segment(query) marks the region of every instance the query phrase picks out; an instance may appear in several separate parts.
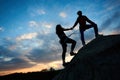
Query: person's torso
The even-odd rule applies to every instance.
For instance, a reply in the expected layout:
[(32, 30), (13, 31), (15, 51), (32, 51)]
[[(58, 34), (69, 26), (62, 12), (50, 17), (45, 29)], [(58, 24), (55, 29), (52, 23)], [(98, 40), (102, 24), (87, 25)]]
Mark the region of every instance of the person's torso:
[(78, 22), (80, 25), (80, 27), (85, 27), (86, 25), (86, 16), (80, 16), (82, 17), (78, 17)]
[(60, 39), (64, 39), (66, 36), (62, 28), (61, 30), (57, 31), (57, 34)]

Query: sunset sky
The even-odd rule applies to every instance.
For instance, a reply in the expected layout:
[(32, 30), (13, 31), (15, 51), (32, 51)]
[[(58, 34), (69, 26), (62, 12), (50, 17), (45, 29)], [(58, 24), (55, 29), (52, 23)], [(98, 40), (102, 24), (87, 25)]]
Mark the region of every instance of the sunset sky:
[[(120, 0), (0, 0), (0, 75), (17, 72), (26, 72), (39, 71), (43, 69), (52, 67), (56, 69), (60, 69), (64, 67), (62, 67), (61, 55), (62, 49), (57, 36), (55, 33), (55, 28), (57, 24), (61, 24), (63, 27), (68, 28), (72, 27), (74, 23), (76, 20), (77, 16), (76, 12), (80, 9), (83, 13), (83, 15), (87, 15), (86, 16), (97, 24), (99, 29), (99, 33), (104, 35), (119, 34), (120, 34)], [(76, 52), (82, 47), (80, 39), (80, 35), (79, 32), (78, 27), (77, 25), (73, 31), (67, 31), (66, 34), (68, 35), (74, 32), (76, 33), (71, 36), (71, 38), (77, 41), (77, 46), (76, 44), (75, 52)], [(93, 39), (94, 39), (94, 33), (93, 29), (90, 29), (85, 32), (85, 39), (87, 43)], [(70, 45), (68, 45), (67, 61), (70, 61), (72, 57), (69, 56)]]

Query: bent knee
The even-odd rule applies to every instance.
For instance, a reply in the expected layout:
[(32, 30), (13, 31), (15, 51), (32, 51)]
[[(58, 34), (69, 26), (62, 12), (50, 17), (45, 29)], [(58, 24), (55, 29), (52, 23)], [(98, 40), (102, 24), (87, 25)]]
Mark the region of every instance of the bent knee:
[(97, 27), (97, 24), (93, 24), (93, 27)]
[(76, 44), (76, 41), (74, 39), (73, 44)]

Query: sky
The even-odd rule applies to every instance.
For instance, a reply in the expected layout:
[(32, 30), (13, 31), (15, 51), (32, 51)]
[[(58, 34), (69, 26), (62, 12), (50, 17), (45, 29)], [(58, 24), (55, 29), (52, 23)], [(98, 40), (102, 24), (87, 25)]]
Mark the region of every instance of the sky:
[[(84, 13), (82, 14), (87, 16), (87, 17), (98, 25), (99, 33), (105, 35), (107, 35), (120, 34), (120, 0), (0, 0), (0, 75), (4, 75), (17, 72), (25, 72), (40, 71), (40, 70), (52, 67), (56, 69), (60, 69), (63, 68), (62, 65), (62, 59), (61, 57), (62, 53), (62, 49), (60, 44), (59, 43), (59, 39), (56, 34), (55, 32), (55, 28), (57, 24), (61, 24), (64, 28), (68, 28), (72, 27), (78, 17), (76, 13), (80, 10)], [(75, 52), (77, 52), (82, 46), (80, 39), (79, 29), (79, 25), (77, 25), (74, 30), (70, 31), (65, 31), (66, 35), (68, 35), (72, 33), (76, 33), (72, 35), (69, 37), (77, 41), (77, 44), (75, 48)], [(93, 39), (95, 38), (94, 35), (94, 30), (92, 29), (88, 29), (90, 30), (85, 31), (85, 39), (87, 43)], [(66, 61), (70, 61), (73, 57), (72, 58), (69, 54), (70, 50), (70, 45), (68, 45), (68, 48), (66, 56)]]

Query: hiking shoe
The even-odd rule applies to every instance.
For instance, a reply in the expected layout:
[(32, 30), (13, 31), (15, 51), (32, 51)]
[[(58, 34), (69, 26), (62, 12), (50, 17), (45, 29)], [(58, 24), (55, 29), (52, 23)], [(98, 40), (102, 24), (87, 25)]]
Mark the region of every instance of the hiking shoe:
[(76, 53), (72, 52), (70, 52), (71, 57), (72, 56), (76, 55)]
[(99, 34), (95, 37), (97, 38), (103, 36), (103, 34)]
[(62, 64), (64, 65), (62, 66), (67, 67), (65, 66), (69, 65), (70, 62), (67, 62)]

